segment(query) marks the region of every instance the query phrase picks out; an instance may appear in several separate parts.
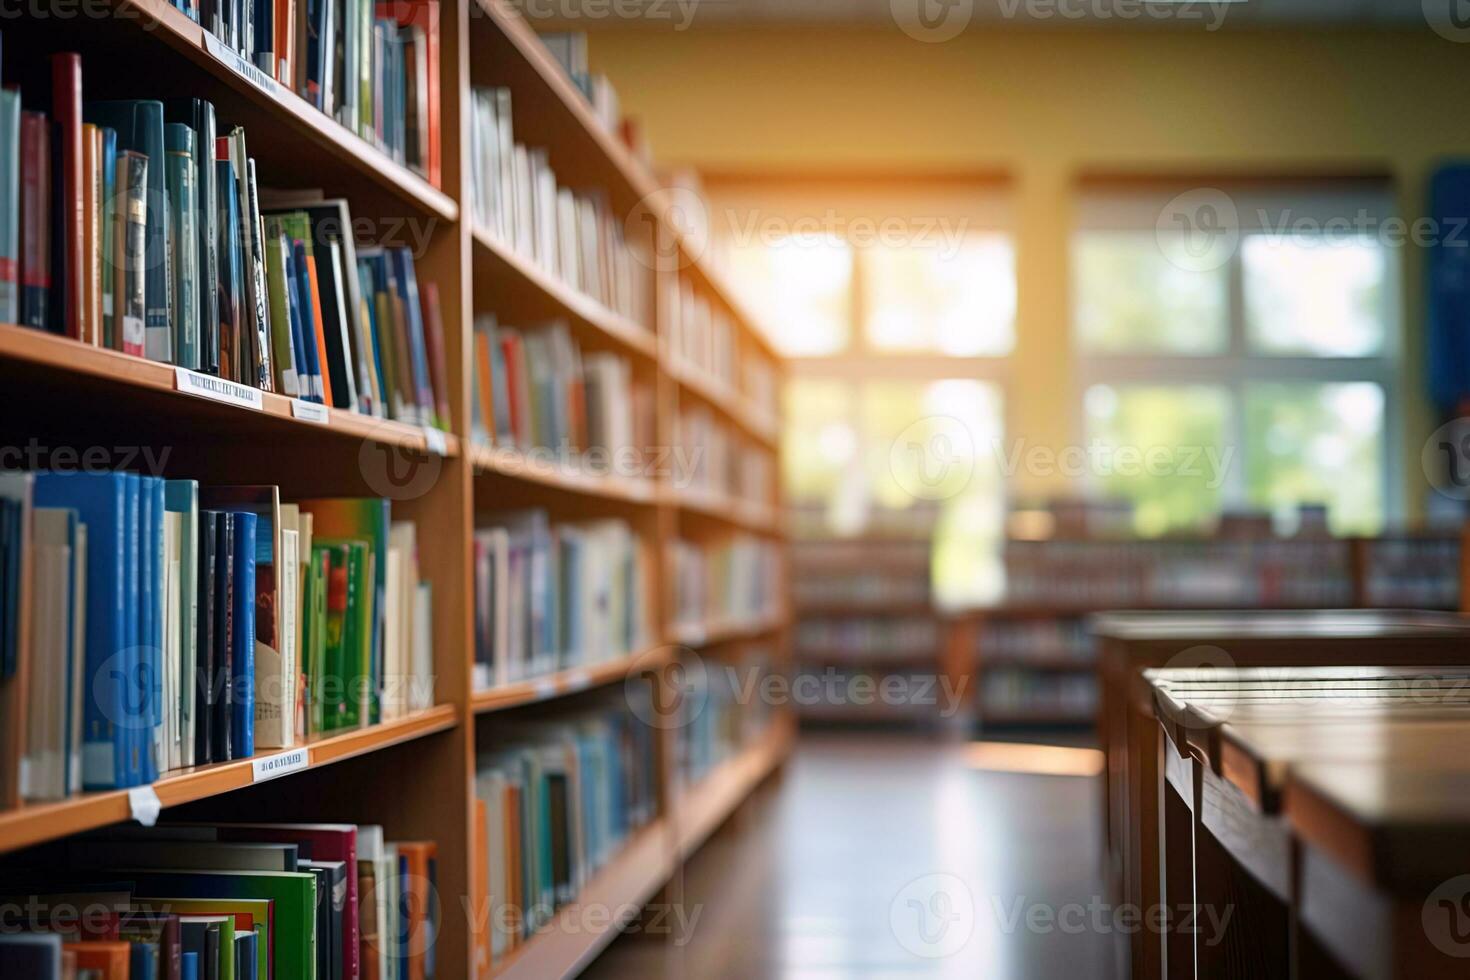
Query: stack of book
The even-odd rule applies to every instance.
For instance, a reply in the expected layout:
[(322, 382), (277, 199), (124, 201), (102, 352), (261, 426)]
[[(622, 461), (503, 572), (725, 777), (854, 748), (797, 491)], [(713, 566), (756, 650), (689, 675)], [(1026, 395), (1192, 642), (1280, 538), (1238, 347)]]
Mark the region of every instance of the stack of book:
[(601, 192), (576, 192), (558, 183), (545, 149), (528, 147), (514, 140), (510, 89), (479, 88), (472, 90), (470, 168), (472, 179), (472, 215), (481, 232), (494, 236), (526, 260), (636, 324), (646, 327), (651, 321), (651, 262), (640, 244), (625, 237), (623, 221)]
[(557, 321), (526, 329), (498, 325), (493, 316), (485, 315), (476, 319), (472, 435), (476, 441), (522, 451), (547, 450), (559, 462), (610, 472), (619, 454), (654, 444), (654, 388), (636, 381), (629, 358), (609, 351), (583, 352), (564, 322)]
[(1459, 609), (1461, 590), (1461, 542), (1457, 533), (1449, 532), (1441, 536), (1429, 535), (1379, 538), (1366, 542), (1365, 604), (1371, 607), (1402, 608)]
[(421, 426), (449, 427), (445, 342), (437, 288), (417, 283), (412, 253), (406, 247), (358, 249), (348, 202), (308, 192), (272, 193), (259, 185), (243, 127), (220, 124), (211, 103), (198, 98), (82, 102), (81, 56), (63, 52), (53, 56), (52, 115), (20, 110), (20, 92), (0, 92), (0, 321), (25, 325), (284, 395)]
[(573, 901), (594, 873), (614, 857), (629, 835), (654, 817), (657, 809), (656, 730), (637, 719), (652, 717), (651, 691), (645, 686), (627, 691), (629, 702), (519, 727), (507, 735), (506, 746), (479, 758), (476, 784), (475, 893), (489, 898), (488, 914), (477, 916), (474, 941), (481, 968), (499, 961), (547, 925), (558, 908)]
[(675, 446), (681, 459), (689, 463), (678, 475), (680, 488), (705, 494), (724, 495), (746, 500), (770, 500), (774, 491), (775, 466), (772, 453), (759, 445), (739, 437), (734, 428), (701, 404), (695, 404), (678, 413), (675, 426)]
[(669, 282), (664, 299), (668, 306), (666, 323), (670, 329), (669, 348), (676, 359), (706, 376), (731, 392), (737, 391), (740, 373), (737, 369), (736, 333), (733, 322), (723, 309), (713, 305), (685, 276)]
[(1052, 721), (1069, 720), (1087, 721), (1096, 710), (1098, 697), (1096, 680), (1089, 674), (1045, 673), (1003, 668), (985, 672), (979, 694), (981, 715), (995, 716), (995, 721), (1022, 721), (1033, 719)]
[(939, 643), (938, 622), (931, 616), (908, 617), (854, 617), (827, 619), (805, 619), (797, 625), (797, 645), (800, 653), (831, 659), (846, 658), (860, 660), (876, 656), (889, 660), (934, 661)]
[(6, 876), (4, 901), (30, 916), (22, 931), (0, 933), (0, 976), (38, 980), (93, 976), (101, 980), (307, 978), (377, 977), (381, 980), (428, 980), (436, 975), (434, 939), (438, 930), (437, 845), (433, 841), (385, 842), (382, 826), (342, 824), (178, 824), (108, 831), (59, 843), (21, 858)]
[(173, 5), (207, 30), (211, 48), (231, 53), (259, 71), (256, 80), (286, 88), (439, 188), (442, 180), (440, 84), (440, 9), (438, 0), (344, 0), (338, 4), (316, 0), (172, 0)]
[(249, 757), (259, 748), (290, 748), (310, 735), (374, 723), (432, 706), (431, 586), (420, 580), (415, 524), (392, 521), (386, 499), (322, 499), (283, 503), (277, 486), (201, 487), (197, 482), (115, 472), (0, 473), (0, 635), (5, 653), (0, 688), (24, 725), (0, 729), (5, 799), (57, 800), (78, 792), (140, 786), (173, 769)]
[(476, 622), (475, 687), (484, 689), (553, 672), (602, 662), (645, 648), (647, 640), (649, 572), (647, 558), (636, 534), (626, 522), (614, 519), (552, 524), (544, 509), (498, 515), (493, 525), (476, 530), (474, 542), (474, 575)]
[(611, 134), (618, 133), (621, 121), (620, 104), (616, 91), (606, 75), (591, 73), (588, 52), (588, 35), (584, 32), (546, 32), (539, 35), (540, 39), (591, 107), (597, 120), (604, 130)]
[(686, 540), (675, 540), (671, 545), (675, 603), (675, 623), (679, 628), (700, 629), (712, 624), (745, 623), (771, 618), (778, 612), (781, 575), (779, 550), (772, 541), (745, 534), (739, 534), (717, 543), (702, 545)]
[(685, 686), (679, 705), (682, 713), (676, 726), (678, 759), (677, 774), (685, 785), (692, 785), (721, 763), (737, 756), (742, 749), (766, 730), (772, 715), (771, 699), (758, 696), (772, 670), (773, 656), (768, 646), (747, 648), (737, 663), (709, 663), (700, 668), (688, 662), (682, 675)]
[(1020, 664), (1039, 663), (1052, 664), (1074, 662), (1081, 668), (1087, 668), (1095, 661), (1095, 644), (1083, 618), (1031, 618), (1011, 620), (988, 618), (984, 621), (978, 636), (978, 651), (988, 661), (1001, 661)]

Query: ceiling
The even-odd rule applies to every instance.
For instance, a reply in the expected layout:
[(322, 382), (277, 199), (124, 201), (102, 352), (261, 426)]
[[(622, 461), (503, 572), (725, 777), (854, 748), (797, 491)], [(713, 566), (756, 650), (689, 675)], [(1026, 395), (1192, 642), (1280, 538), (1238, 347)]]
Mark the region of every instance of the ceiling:
[[(670, 15), (690, 26), (717, 24), (893, 24), (894, 10), (913, 10), (917, 4), (929, 4), (932, 15), (943, 16), (951, 5), (957, 13), (968, 13), (970, 24), (1011, 22), (1039, 26), (1073, 27), (1085, 24), (1122, 27), (1165, 25), (1177, 17), (1179, 25), (1206, 22), (1227, 26), (1364, 25), (1426, 27), (1425, 6), (1465, 4), (1467, 0), (1194, 0), (1188, 3), (1177, 0), (552, 0), (560, 10), (576, 10), (581, 3), (592, 9), (662, 8)], [(668, 23), (663, 16), (620, 18), (619, 24), (641, 22), (651, 26)], [(532, 10), (538, 0), (525, 0)]]

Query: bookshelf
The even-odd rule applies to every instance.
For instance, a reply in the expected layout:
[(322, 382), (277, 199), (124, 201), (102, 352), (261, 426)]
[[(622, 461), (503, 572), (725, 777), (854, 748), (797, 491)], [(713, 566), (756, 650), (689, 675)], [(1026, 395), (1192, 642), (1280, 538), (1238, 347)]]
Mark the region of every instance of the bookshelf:
[[(790, 521), (804, 533), (792, 540), (794, 648), (798, 672), (808, 685), (819, 685), (824, 694), (819, 700), (807, 696), (800, 704), (800, 716), (805, 723), (934, 724), (941, 720), (940, 691), (926, 687), (943, 675), (948, 626), (931, 597), (931, 556), (932, 508), (917, 506), (899, 516), (874, 515), (866, 533), (848, 537), (830, 536), (821, 527), (820, 514), (805, 508), (792, 508)], [(900, 682), (913, 686), (914, 702), (928, 689), (936, 696), (933, 704), (911, 703), (906, 697), (889, 704), (881, 695), (867, 696), (867, 683), (877, 692)]]
[(1004, 553), (1008, 585), (1007, 600), (995, 607), (970, 612), (955, 618), (946, 640), (947, 671), (972, 686), (979, 722), (989, 728), (1092, 726), (1097, 716), (1097, 651), (1087, 622), (1090, 615), (1116, 610), (1166, 611), (1331, 609), (1335, 608), (1465, 610), (1465, 530), (1391, 530), (1372, 537), (1332, 538), (1191, 537), (1144, 541), (1114, 536), (1008, 541)]
[[(189, 395), (172, 366), (0, 323), (0, 381), (7, 393), (0, 445), (141, 446), (158, 451), (165, 474), (214, 483), (274, 483), (285, 500), (327, 495), (390, 496), (394, 515), (417, 523), (422, 577), (434, 587), (434, 706), (391, 722), (310, 739), (304, 769), (258, 784), (252, 759), (171, 771), (152, 785), (165, 817), (335, 820), (382, 824), (389, 838), (437, 841), (442, 920), (436, 948), (440, 977), (554, 976), (577, 972), (616, 934), (618, 920), (588, 929), (579, 908), (636, 909), (676, 878), (684, 861), (790, 753), (795, 727), (779, 709), (713, 769), (688, 782), (673, 772), (680, 734), (674, 726), (658, 730), (657, 812), (593, 875), (571, 905), (489, 971), (476, 962), (474, 927), (462, 908), (487, 898), (474, 892), (476, 751), (494, 743), (498, 724), (524, 711), (544, 718), (629, 684), (650, 684), (660, 698), (672, 690), (681, 657), (725, 664), (757, 645), (779, 670), (789, 660), (789, 609), (775, 581), (757, 616), (723, 612), (716, 603), (695, 619), (676, 619), (670, 549), (676, 540), (715, 555), (735, 542), (755, 542), (785, 562), (777, 480), (779, 359), (724, 279), (663, 215), (665, 195), (647, 168), (607, 130), (519, 14), (503, 0), (440, 0), (441, 189), (229, 53), (195, 22), (163, 0), (110, 0), (108, 17), (22, 17), (6, 28), (4, 66), (28, 84), (55, 50), (82, 53), (87, 98), (193, 96), (211, 100), (221, 118), (247, 128), (262, 188), (319, 190), (351, 201), (352, 215), (383, 236), (415, 234), (418, 277), (439, 287), (452, 426), (445, 433), (334, 409), (307, 419), (293, 398), (263, 392), (258, 410)], [(497, 512), (542, 507), (558, 522), (615, 517), (629, 524), (651, 571), (646, 586), (647, 639), (640, 649), (602, 662), (476, 690), (473, 529)], [(561, 318), (582, 349), (618, 353), (655, 393), (656, 446), (676, 445), (682, 416), (696, 410), (729, 446), (729, 464), (717, 473), (604, 473), (476, 440), (472, 435), (473, 322), (488, 311), (510, 324)], [(623, 315), (541, 268), (471, 218), (469, 149), (471, 86), (506, 86), (514, 93), (516, 138), (546, 149), (560, 182), (599, 194), (659, 258), (645, 271), (651, 313), (646, 324)], [(0, 856), (132, 818), (130, 793), (122, 789), (0, 811)], [(684, 356), (671, 338), (675, 314), (665, 300), (683, 288), (729, 324), (734, 371), (724, 377)], [(762, 481), (740, 482), (747, 459), (761, 459)]]

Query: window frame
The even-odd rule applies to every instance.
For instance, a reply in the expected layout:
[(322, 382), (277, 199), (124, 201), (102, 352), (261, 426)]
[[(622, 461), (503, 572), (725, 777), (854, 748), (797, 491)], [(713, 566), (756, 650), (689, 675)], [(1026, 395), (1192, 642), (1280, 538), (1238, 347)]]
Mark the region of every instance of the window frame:
[[(1251, 350), (1245, 289), (1244, 238), (1259, 234), (1291, 234), (1251, 216), (1271, 212), (1318, 220), (1366, 209), (1384, 221), (1400, 216), (1390, 183), (1377, 180), (1346, 187), (1334, 182), (1271, 182), (1261, 186), (1228, 189), (1232, 197), (1246, 202), (1239, 225), (1240, 239), (1222, 267), (1225, 271), (1227, 344), (1223, 353), (1203, 355), (1160, 352), (1119, 353), (1088, 350), (1081, 336), (1077, 313), (1077, 241), (1083, 234), (1151, 230), (1161, 210), (1173, 196), (1202, 186), (1160, 182), (1128, 190), (1084, 188), (1068, 246), (1069, 337), (1074, 359), (1077, 388), (1073, 403), (1073, 430), (1090, 439), (1085, 399), (1095, 385), (1143, 385), (1165, 387), (1201, 384), (1224, 388), (1231, 406), (1225, 443), (1239, 448), (1221, 491), (1226, 507), (1255, 507), (1247, 497), (1246, 391), (1254, 384), (1319, 384), (1369, 382), (1379, 385), (1384, 397), (1382, 464), (1380, 474), (1384, 527), (1400, 522), (1404, 513), (1402, 481), (1394, 478), (1404, 447), (1405, 418), (1401, 400), (1404, 294), (1403, 249), (1385, 244), (1383, 344), (1377, 353), (1360, 357), (1268, 353)], [(1090, 493), (1100, 489), (1097, 474), (1089, 474), (1084, 488)]]

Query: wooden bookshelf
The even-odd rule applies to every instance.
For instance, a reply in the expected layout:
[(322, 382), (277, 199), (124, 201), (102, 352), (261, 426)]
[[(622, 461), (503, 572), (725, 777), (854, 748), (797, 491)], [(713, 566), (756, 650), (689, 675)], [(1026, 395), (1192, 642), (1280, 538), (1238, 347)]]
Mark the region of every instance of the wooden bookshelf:
[[(713, 544), (737, 534), (784, 541), (777, 488), (754, 499), (685, 490), (666, 474), (647, 479), (600, 473), (471, 441), (474, 317), (492, 312), (503, 325), (564, 318), (581, 346), (626, 354), (639, 378), (654, 385), (660, 445), (672, 445), (671, 421), (681, 402), (706, 404), (744, 440), (777, 456), (779, 421), (769, 408), (673, 359), (661, 339), (663, 283), (678, 274), (730, 316), (741, 346), (770, 360), (779, 382), (780, 360), (723, 276), (663, 218), (667, 196), (644, 165), (598, 122), (590, 107), (518, 13), (505, 0), (441, 0), (440, 60), (442, 187), (435, 186), (292, 93), (243, 66), (166, 0), (108, 0), (113, 17), (21, 17), (5, 29), (7, 71), (35, 72), (54, 51), (81, 51), (87, 98), (195, 96), (213, 101), (220, 123), (245, 127), (261, 187), (347, 198), (353, 215), (380, 229), (408, 227), (422, 235), (415, 257), (419, 281), (438, 284), (452, 428), (443, 433), (337, 410), (311, 421), (291, 398), (264, 392), (259, 410), (180, 392), (175, 367), (0, 323), (0, 381), (7, 393), (0, 445), (36, 438), (54, 447), (139, 443), (172, 451), (162, 472), (205, 483), (275, 483), (286, 501), (309, 496), (392, 496), (394, 516), (417, 523), (421, 570), (434, 595), (434, 708), (389, 723), (310, 739), (306, 769), (255, 785), (250, 759), (167, 773), (152, 786), (166, 818), (180, 806), (191, 820), (251, 815), (382, 823), (388, 838), (436, 840), (443, 916), (436, 949), (440, 977), (544, 977), (577, 973), (617, 934), (617, 920), (589, 930), (577, 917), (579, 908), (636, 909), (672, 880), (697, 846), (790, 752), (794, 725), (778, 710), (770, 731), (696, 786), (674, 790), (672, 732), (660, 733), (658, 812), (593, 879), (556, 921), (487, 974), (475, 971), (472, 925), (460, 910), (472, 902), (476, 749), (507, 714), (524, 708), (545, 717), (591, 692), (642, 675), (663, 686), (680, 647), (718, 656), (720, 645), (747, 640), (769, 646), (780, 665), (789, 659), (789, 612), (784, 606), (754, 622), (715, 622), (675, 629), (668, 600), (667, 546), (675, 537)], [(478, 516), (526, 506), (545, 507), (555, 520), (587, 520), (614, 514), (629, 521), (651, 560), (648, 648), (634, 655), (486, 690), (474, 689), (473, 531)], [(517, 140), (545, 149), (561, 183), (606, 195), (615, 214), (677, 245), (678, 268), (649, 267), (650, 323), (636, 323), (542, 270), (471, 220), (470, 89), (503, 84), (513, 91)], [(128, 792), (118, 790), (0, 812), (0, 855), (132, 819)], [(426, 477), (394, 494), (382, 490), (367, 460), (384, 448), (425, 467)]]
[[(10, 811), (0, 811), (0, 838), (7, 851), (133, 819), (129, 790), (86, 793), (63, 801), (26, 805)], [(452, 705), (444, 705), (383, 724), (344, 732), (336, 732), (308, 739), (309, 768), (317, 768), (429, 735), (454, 729), (459, 719)], [(254, 781), (253, 761), (295, 750), (265, 750), (250, 758), (168, 772), (151, 786), (163, 808), (198, 801), (252, 785)]]

